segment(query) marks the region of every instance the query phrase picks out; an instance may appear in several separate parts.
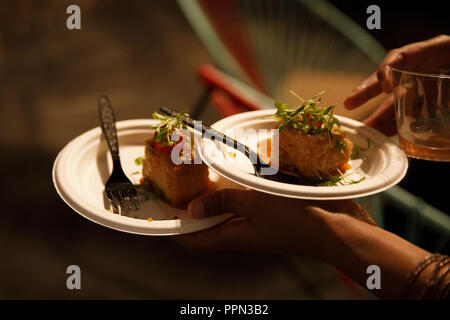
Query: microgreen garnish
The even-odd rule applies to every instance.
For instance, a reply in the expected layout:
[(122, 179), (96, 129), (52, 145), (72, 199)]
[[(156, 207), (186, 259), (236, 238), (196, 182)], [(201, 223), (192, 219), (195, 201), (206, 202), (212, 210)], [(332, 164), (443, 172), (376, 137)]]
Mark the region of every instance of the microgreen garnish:
[(347, 149), (345, 144), (343, 140), (338, 140), (335, 145), (334, 148), (340, 151), (341, 154), (345, 154), (345, 152)]
[(305, 134), (317, 134), (325, 132), (329, 133), (330, 141), (332, 134), (339, 134), (339, 129), (341, 125), (338, 119), (334, 115), (333, 110), (335, 106), (324, 108), (318, 106), (321, 101), (320, 95), (324, 93), (324, 91), (317, 94), (310, 99), (306, 100), (302, 98), (290, 89), (291, 93), (300, 100), (301, 104), (298, 106), (291, 106), (286, 103), (278, 101), (274, 103), (277, 110), (273, 117), (281, 121), (279, 128), (280, 131), (287, 127), (290, 127), (299, 130)]
[(140, 156), (136, 158), (135, 157), (134, 163), (135, 161), (135, 164), (139, 166), (143, 164), (143, 162), (145, 159), (144, 157)]
[(352, 153), (350, 156), (350, 159), (353, 160), (360, 158), (360, 152), (362, 151), (366, 151), (370, 148), (371, 140), (368, 138), (366, 138), (367, 146), (366, 148), (363, 148), (355, 144), (354, 144), (353, 148)]
[(365, 177), (363, 177), (357, 180), (351, 179), (347, 176), (349, 175), (347, 174), (342, 173), (338, 168), (338, 175), (330, 175), (326, 177), (322, 177), (318, 172), (316, 173), (319, 181), (319, 186), (334, 186), (339, 184), (340, 185), (350, 185), (354, 184), (359, 183), (365, 179)]
[(158, 188), (156, 188), (152, 191), (148, 184), (144, 182), (145, 183), (141, 184), (134, 185), (137, 190), (137, 193), (141, 196), (145, 198), (145, 200), (149, 200), (151, 198), (158, 200), (156, 199), (160, 199), (164, 196), (162, 189)]
[(183, 122), (183, 118), (188, 115), (185, 113), (179, 113), (175, 116), (162, 115), (154, 111), (153, 116), (154, 119), (160, 120), (160, 123), (158, 125), (150, 126), (151, 129), (155, 129), (156, 134), (154, 139), (158, 143), (162, 145), (166, 145), (173, 146), (177, 141), (171, 141), (171, 135), (174, 130), (188, 128)]
[(140, 198), (144, 198), (145, 200), (149, 200), (150, 198), (151, 192), (149, 186), (145, 183), (141, 184), (136, 184), (134, 185)]

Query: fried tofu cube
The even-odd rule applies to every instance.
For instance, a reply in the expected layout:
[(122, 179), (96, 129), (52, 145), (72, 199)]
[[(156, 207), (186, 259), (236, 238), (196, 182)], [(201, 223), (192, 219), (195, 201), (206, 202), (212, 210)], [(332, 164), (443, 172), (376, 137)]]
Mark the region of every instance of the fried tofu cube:
[(191, 160), (191, 164), (182, 163), (178, 165), (174, 164), (171, 158), (171, 152), (162, 152), (156, 148), (153, 139), (148, 139), (145, 143), (145, 158), (143, 162), (143, 176), (144, 180), (151, 183), (152, 187), (162, 189), (165, 199), (175, 206), (180, 206), (186, 204), (194, 198), (202, 194), (208, 187), (210, 182), (208, 177), (209, 173), (208, 168), (204, 163), (196, 164)]

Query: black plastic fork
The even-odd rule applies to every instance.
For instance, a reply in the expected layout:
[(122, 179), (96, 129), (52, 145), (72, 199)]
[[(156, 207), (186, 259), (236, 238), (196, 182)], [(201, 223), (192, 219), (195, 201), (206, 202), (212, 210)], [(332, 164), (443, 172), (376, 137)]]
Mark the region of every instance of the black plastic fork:
[(105, 185), (105, 194), (108, 201), (105, 201), (105, 208), (121, 215), (127, 215), (133, 210), (138, 210), (140, 205), (136, 189), (135, 187), (125, 174), (122, 168), (120, 160), (117, 135), (115, 124), (115, 117), (109, 98), (103, 94), (98, 100), (98, 106), (101, 125), (102, 130), (110, 150), (113, 162), (113, 169), (111, 174)]

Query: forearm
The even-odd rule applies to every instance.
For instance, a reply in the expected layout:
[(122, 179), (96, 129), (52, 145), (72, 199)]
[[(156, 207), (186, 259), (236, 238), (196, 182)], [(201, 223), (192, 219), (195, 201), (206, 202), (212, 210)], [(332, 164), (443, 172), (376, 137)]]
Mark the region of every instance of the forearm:
[[(381, 273), (381, 289), (374, 290), (375, 294), (383, 298), (398, 298), (400, 290), (409, 273), (424, 259), (428, 252), (387, 231), (375, 226), (370, 225), (343, 214), (328, 214), (324, 219), (325, 230), (323, 236), (323, 247), (318, 250), (318, 258), (338, 268), (364, 287), (369, 276), (366, 271), (368, 266), (373, 265), (379, 266)], [(430, 274), (430, 268), (426, 268), (419, 277), (413, 290), (413, 295), (416, 296)]]

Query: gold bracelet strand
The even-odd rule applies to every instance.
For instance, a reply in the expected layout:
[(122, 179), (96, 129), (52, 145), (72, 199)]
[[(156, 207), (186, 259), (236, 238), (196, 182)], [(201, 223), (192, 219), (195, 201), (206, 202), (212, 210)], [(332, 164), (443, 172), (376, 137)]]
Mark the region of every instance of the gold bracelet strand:
[(442, 295), (442, 298), (443, 300), (447, 300), (449, 297), (450, 285), (450, 281), (449, 279), (444, 287)]
[[(450, 258), (447, 256), (441, 256), (439, 260), (437, 261), (436, 262), (434, 270), (432, 274), (427, 280), (425, 286), (421, 291), (417, 299), (422, 299), (427, 298), (427, 295), (428, 291), (432, 288), (436, 291), (436, 287), (435, 286), (437, 282), (439, 272), (444, 266), (450, 262)], [(431, 299), (435, 298), (434, 296), (430, 296)]]
[[(439, 278), (435, 286), (439, 289), (441, 282), (446, 279), (447, 275), (450, 273), (450, 267), (447, 267), (447, 268)], [(445, 290), (445, 286), (443, 286), (443, 287), (440, 291), (440, 293), (436, 295), (437, 299), (444, 299)], [(446, 282), (449, 283), (450, 283), (450, 279)], [(450, 260), (449, 261), (450, 263)]]
[(432, 263), (440, 259), (441, 255), (439, 254), (434, 254), (427, 256), (417, 265), (413, 271), (411, 271), (405, 281), (400, 290), (400, 298), (404, 298), (407, 299), (410, 290), (420, 273)]
[[(445, 256), (441, 256), (439, 260), (435, 262), (435, 267), (432, 274), (431, 275), (427, 280), (425, 285), (418, 297), (417, 299), (422, 299), (427, 298), (427, 294), (429, 290), (435, 286), (436, 284), (437, 277), (439, 273), (443, 266), (445, 266), (448, 262), (449, 257)], [(433, 298), (432, 296), (429, 298)]]

